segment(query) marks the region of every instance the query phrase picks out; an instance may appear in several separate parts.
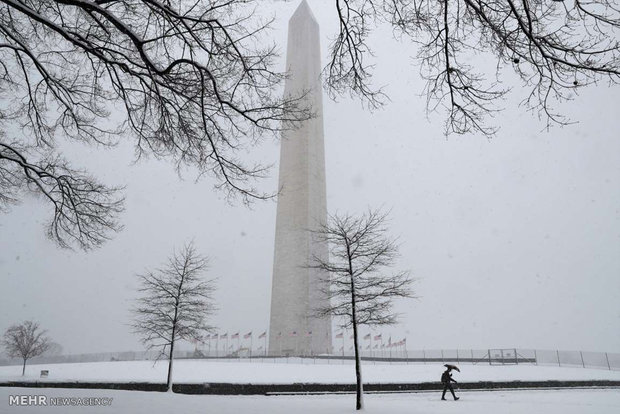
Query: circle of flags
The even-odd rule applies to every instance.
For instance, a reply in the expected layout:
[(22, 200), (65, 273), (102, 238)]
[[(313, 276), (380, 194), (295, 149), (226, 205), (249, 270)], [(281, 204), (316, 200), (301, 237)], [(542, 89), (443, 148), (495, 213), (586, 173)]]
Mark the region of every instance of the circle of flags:
[[(207, 334), (202, 339), (189, 341), (194, 345), (196, 351), (198, 351), (198, 344), (207, 348), (200, 351), (202, 354), (206, 350), (209, 356), (219, 356), (224, 357), (237, 354), (240, 352), (246, 352), (251, 356), (254, 349), (259, 352), (257, 356), (261, 355), (266, 356), (269, 348), (267, 345), (267, 331), (265, 330), (257, 336), (258, 342), (254, 347), (254, 335), (252, 330), (242, 335), (239, 331), (229, 334), (229, 332)], [(363, 335), (359, 334), (360, 350), (366, 352), (370, 352), (370, 356), (393, 356), (391, 351), (402, 352), (406, 353), (406, 337), (399, 341), (392, 341), (392, 336), (389, 336), (386, 344), (382, 333), (376, 334), (367, 333)], [(282, 343), (285, 337), (294, 338), (296, 343), (303, 337), (308, 338), (313, 336), (313, 331), (300, 332), (295, 330), (287, 333), (279, 332), (272, 339), (274, 348), (277, 349), (277, 342)], [(344, 355), (345, 348), (352, 352), (354, 345), (345, 346), (345, 331), (342, 330), (334, 334), (334, 339), (342, 341), (340, 345), (335, 343), (333, 348)], [(353, 340), (354, 334), (347, 335), (349, 340)], [(368, 340), (368, 344), (363, 342)], [(249, 340), (249, 344), (245, 341)]]

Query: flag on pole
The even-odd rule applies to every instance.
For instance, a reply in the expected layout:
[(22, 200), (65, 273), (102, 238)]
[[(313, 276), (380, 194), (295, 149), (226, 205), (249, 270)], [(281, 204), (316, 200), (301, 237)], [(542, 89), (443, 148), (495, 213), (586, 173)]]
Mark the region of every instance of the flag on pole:
[(252, 331), (250, 331), (250, 332), (244, 335), (244, 339), (247, 339), (251, 337), (252, 335)]
[(366, 335), (362, 338), (365, 340), (367, 340), (371, 338), (371, 334), (370, 333)]
[(239, 332), (236, 333), (231, 336), (231, 339), (238, 339), (239, 337)]
[(374, 340), (377, 341), (382, 339), (382, 334), (381, 334), (374, 336)]
[(260, 335), (259, 334), (259, 339), (265, 338), (266, 336), (266, 331), (264, 332)]
[(335, 338), (340, 339), (341, 339), (345, 336), (343, 336), (343, 332), (338, 333), (335, 337)]

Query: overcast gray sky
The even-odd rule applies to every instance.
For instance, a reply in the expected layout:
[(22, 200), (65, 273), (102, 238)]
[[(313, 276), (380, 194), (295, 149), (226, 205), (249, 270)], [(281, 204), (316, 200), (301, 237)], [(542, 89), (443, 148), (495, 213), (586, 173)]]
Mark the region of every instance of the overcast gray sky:
[[(355, 100), (324, 101), (328, 211), (363, 212), (368, 206), (392, 209), (391, 227), (401, 244), (400, 268), (413, 270), (419, 299), (398, 303), (402, 324), (377, 331), (399, 340), (406, 335), (409, 349), (522, 347), (620, 352), (620, 139), (617, 120), (620, 91), (601, 85), (584, 90), (575, 100), (557, 107), (580, 123), (544, 131), (544, 122), (518, 105), (526, 93), (509, 73), (502, 80), (515, 89), (493, 121), (502, 128), (493, 140), (477, 135), (443, 137), (443, 113), (426, 115), (422, 80), (411, 56), (417, 52), (413, 46), (393, 40), (388, 28), (370, 36), (376, 55), (376, 84), (385, 86), (392, 100), (384, 109), (370, 114)], [(68, 353), (142, 349), (127, 325), (138, 272), (160, 265), (173, 249), (192, 239), (200, 251), (211, 258), (210, 275), (218, 277), (218, 313), (213, 322), (224, 332), (262, 332), (268, 328), (276, 203), (255, 203), (252, 209), (227, 203), (208, 178), (195, 183), (191, 171), (181, 181), (170, 164), (147, 159), (134, 166), (132, 144), (129, 139), (114, 150), (65, 144), (67, 158), (102, 178), (106, 183), (126, 185), (127, 208), (121, 219), (126, 229), (98, 250), (88, 253), (60, 249), (44, 237), (43, 226), (51, 213), (49, 205), (30, 197), (0, 216), (0, 332), (14, 322), (35, 318)], [(323, 65), (337, 24), (331, 0), (309, 1), (321, 27)], [(265, 14), (276, 13), (273, 37), (285, 52), (286, 24), (298, 1), (265, 3)], [(277, 188), (278, 141), (268, 139), (251, 156), (277, 164), (262, 185), (271, 191)]]

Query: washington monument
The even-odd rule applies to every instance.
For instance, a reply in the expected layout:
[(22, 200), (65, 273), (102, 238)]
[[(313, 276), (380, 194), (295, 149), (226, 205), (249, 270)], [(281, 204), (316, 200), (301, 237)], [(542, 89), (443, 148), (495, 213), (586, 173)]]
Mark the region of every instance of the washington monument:
[(311, 108), (315, 116), (301, 125), (298, 129), (285, 131), (282, 135), (279, 174), (279, 192), (277, 210), (269, 337), (269, 354), (274, 355), (303, 355), (331, 353), (331, 318), (318, 319), (313, 317), (313, 310), (325, 304), (328, 299), (321, 289), (321, 280), (327, 276), (320, 271), (307, 268), (314, 257), (328, 258), (328, 247), (326, 243), (316, 242), (310, 230), (317, 228), (327, 218), (323, 125), (319, 27), (308, 5), (304, 0), (289, 20), (287, 52), (287, 70), (289, 74), (285, 84), (285, 95), (300, 95), (307, 91), (304, 104)]

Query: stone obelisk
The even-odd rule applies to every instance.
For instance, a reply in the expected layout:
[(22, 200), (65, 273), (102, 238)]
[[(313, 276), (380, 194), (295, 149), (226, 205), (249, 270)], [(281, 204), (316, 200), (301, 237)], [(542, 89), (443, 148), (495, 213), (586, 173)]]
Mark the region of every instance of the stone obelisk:
[(321, 286), (326, 275), (318, 270), (308, 268), (314, 257), (328, 258), (328, 247), (326, 243), (317, 242), (310, 230), (315, 229), (327, 219), (322, 101), (319, 27), (307, 3), (303, 0), (289, 21), (287, 53), (287, 71), (289, 75), (285, 84), (285, 96), (299, 96), (306, 92), (304, 106), (309, 106), (315, 116), (294, 130), (287, 130), (282, 134), (279, 173), (279, 184), (280, 192), (278, 196), (269, 337), (269, 354), (274, 355), (306, 355), (331, 353), (331, 318), (316, 318), (313, 310), (328, 302)]

